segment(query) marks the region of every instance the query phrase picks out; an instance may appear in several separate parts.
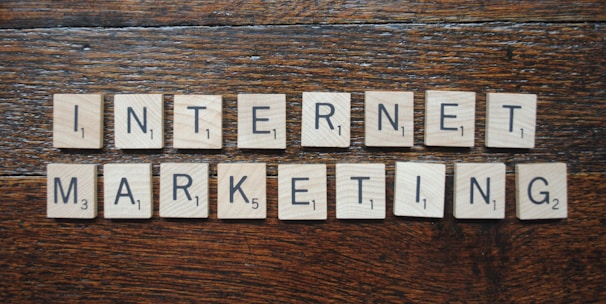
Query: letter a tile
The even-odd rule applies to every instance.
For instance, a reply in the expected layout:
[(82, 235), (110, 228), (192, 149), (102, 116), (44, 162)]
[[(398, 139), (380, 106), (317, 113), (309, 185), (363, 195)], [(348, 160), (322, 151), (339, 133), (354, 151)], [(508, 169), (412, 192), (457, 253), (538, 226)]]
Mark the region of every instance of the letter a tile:
[(302, 92), (302, 113), (301, 144), (305, 147), (339, 147), (344, 148), (350, 146), (350, 93), (345, 93)]
[(181, 149), (222, 149), (222, 95), (174, 95), (174, 117), (173, 144), (174, 148)]
[(556, 219), (567, 218), (567, 169), (565, 163), (546, 163), (542, 164), (516, 164), (516, 175), (517, 217), (521, 220), (550, 219)]
[(503, 163), (455, 163), (454, 190), (454, 207), (453, 214), (455, 218), (462, 219), (503, 219), (505, 215), (505, 166)]
[(391, 92), (369, 91), (365, 93), (365, 142), (366, 146), (385, 147), (413, 147), (414, 127), (413, 114), (414, 110), (413, 105), (414, 92)]
[(47, 218), (70, 218), (91, 219), (97, 217), (97, 166), (93, 164), (49, 164), (47, 167)]
[(286, 96), (283, 94), (238, 94), (238, 148), (249, 149), (286, 149)]
[(217, 167), (218, 175), (217, 198), (218, 196), (217, 209), (219, 219), (265, 219), (267, 207), (266, 192), (266, 163), (220, 163)]
[(402, 162), (396, 162), (394, 206), (394, 215), (401, 216), (443, 218), (444, 212), (445, 176), (445, 164)]
[(280, 220), (327, 220), (327, 187), (326, 164), (282, 164), (278, 166), (278, 201), (278, 216)]
[(118, 94), (114, 96), (115, 126), (115, 144), (117, 149), (161, 149), (164, 143), (163, 128), (164, 123), (163, 118), (163, 95), (159, 94)]
[(104, 217), (110, 219), (148, 219), (152, 217), (153, 210), (152, 195), (151, 164), (106, 164), (104, 167)]
[(336, 164), (336, 215), (337, 219), (384, 219), (386, 214), (385, 169), (385, 164)]
[(55, 94), (53, 97), (53, 147), (60, 148), (99, 149), (103, 147), (103, 95), (99, 94)]
[(534, 148), (534, 144), (536, 123), (536, 112), (537, 96), (533, 94), (495, 93), (488, 93), (486, 97), (487, 107), (486, 130), (486, 141), (485, 145), (488, 147), (511, 148)]
[(430, 146), (471, 147), (474, 145), (475, 121), (475, 92), (446, 91), (426, 91), (425, 136), (425, 145)]
[(206, 163), (162, 163), (160, 167), (160, 205), (159, 209), (161, 217), (186, 218), (207, 218), (209, 213), (208, 196), (208, 169), (209, 165)]

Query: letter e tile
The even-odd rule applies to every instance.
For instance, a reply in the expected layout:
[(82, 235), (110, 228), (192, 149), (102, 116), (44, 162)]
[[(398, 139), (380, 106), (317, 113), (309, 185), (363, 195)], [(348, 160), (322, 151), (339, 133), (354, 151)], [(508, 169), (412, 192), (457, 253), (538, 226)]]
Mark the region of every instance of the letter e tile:
[(278, 216), (280, 220), (327, 220), (327, 185), (326, 164), (282, 164), (278, 166), (278, 212)]
[(474, 145), (475, 121), (475, 92), (447, 91), (426, 91), (425, 136), (425, 145), (430, 146), (471, 147)]

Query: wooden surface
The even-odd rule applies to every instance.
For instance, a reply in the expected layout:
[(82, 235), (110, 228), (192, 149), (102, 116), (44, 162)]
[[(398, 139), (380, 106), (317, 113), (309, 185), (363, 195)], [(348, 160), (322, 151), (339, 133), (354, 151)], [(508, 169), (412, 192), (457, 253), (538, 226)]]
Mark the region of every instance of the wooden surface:
[[(192, 2), (176, 5), (168, 2), (112, 1), (4, 1), (0, 6), (0, 135), (4, 142), (0, 151), (0, 239), (0, 296), (4, 302), (341, 302), (483, 302), (600, 302), (606, 297), (605, 171), (606, 91), (606, 6), (603, 1), (537, 1), (513, 5), (508, 1), (448, 1), (381, 4), (356, 1), (298, 2)], [(55, 220), (46, 218), (46, 167), (47, 163), (152, 163), (155, 209), (151, 220), (109, 220), (103, 218), (103, 166), (98, 171), (99, 218), (92, 220)], [(515, 218), (515, 187), (514, 168), (515, 164), (558, 161), (568, 163), (568, 219), (522, 222)], [(506, 164), (506, 211), (504, 220), (455, 220), (452, 215), (454, 162), (502, 162)], [(335, 220), (335, 166), (336, 162), (375, 162), (386, 164), (387, 215), (385, 220)], [(477, 92), (475, 144), (472, 148), (424, 147), (424, 91), (446, 89)], [(56, 149), (52, 147), (52, 97), (54, 93), (104, 93), (105, 136), (103, 150)], [(394, 162), (411, 160), (446, 163), (445, 218), (422, 219), (393, 216)], [(267, 220), (217, 220), (217, 163), (234, 161), (267, 162)], [(534, 149), (485, 149), (485, 96), (486, 92), (513, 92), (537, 94), (537, 129)], [(158, 217), (160, 162), (210, 162), (210, 218), (179, 220)], [(165, 93), (165, 148), (156, 150), (117, 150), (114, 143), (113, 95), (131, 93)], [(278, 221), (277, 165), (283, 163), (327, 163), (328, 221)], [(414, 91), (415, 136), (412, 148), (365, 148), (364, 143), (364, 91), (401, 90)], [(223, 94), (224, 149), (220, 150), (179, 150), (172, 148), (173, 94)], [(301, 93), (305, 91), (351, 92), (351, 147), (343, 149), (302, 147), (300, 143)], [(237, 150), (237, 93), (266, 93), (287, 94), (287, 148), (283, 150)]]

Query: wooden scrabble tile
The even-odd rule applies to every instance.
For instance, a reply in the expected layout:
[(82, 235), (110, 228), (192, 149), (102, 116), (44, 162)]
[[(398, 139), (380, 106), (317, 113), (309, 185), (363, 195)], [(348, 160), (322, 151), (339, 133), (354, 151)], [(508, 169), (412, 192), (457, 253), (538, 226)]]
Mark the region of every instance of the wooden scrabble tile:
[(55, 94), (53, 97), (53, 147), (60, 148), (99, 149), (103, 147), (103, 95), (99, 94)]
[(219, 219), (265, 219), (267, 207), (266, 190), (266, 163), (222, 163), (218, 164), (217, 207)]
[(47, 218), (72, 218), (91, 219), (97, 217), (97, 166), (93, 164), (47, 164)]
[(389, 147), (413, 147), (414, 127), (413, 112), (414, 114), (413, 102), (414, 94), (412, 92), (367, 91), (365, 94), (365, 142), (366, 146)]
[(208, 194), (208, 171), (209, 165), (206, 163), (162, 163), (160, 167), (160, 202), (159, 211), (161, 217), (186, 218), (207, 218), (209, 213)]
[(128, 164), (108, 164), (104, 165), (104, 217), (111, 219), (148, 219), (152, 217), (153, 210), (152, 195), (151, 164), (133, 163)]
[(336, 165), (336, 217), (339, 219), (384, 219), (386, 212), (385, 171), (385, 164), (348, 164), (342, 163)]
[(350, 143), (350, 93), (303, 92), (302, 97), (302, 116), (301, 139), (301, 145), (307, 147), (349, 147)]
[(401, 216), (443, 218), (444, 212), (445, 176), (445, 164), (402, 162), (396, 162), (394, 205), (394, 215)]
[(567, 218), (567, 169), (565, 163), (546, 163), (542, 164), (516, 164), (516, 200), (517, 204), (516, 215), (521, 220), (548, 219), (554, 219)]
[(327, 176), (325, 164), (282, 164), (278, 166), (278, 216), (280, 220), (327, 220)]
[(238, 143), (237, 141), (238, 148), (251, 149), (286, 149), (286, 98), (285, 94), (238, 94)]
[(454, 190), (454, 207), (453, 214), (455, 218), (462, 219), (503, 219), (505, 216), (505, 165), (502, 163), (455, 163)]
[(497, 93), (488, 93), (486, 97), (487, 104), (486, 131), (486, 140), (485, 145), (488, 147), (511, 148), (534, 148), (534, 144), (536, 124), (536, 116), (537, 96), (533, 94)]
[(222, 95), (174, 95), (174, 117), (173, 144), (174, 148), (181, 149), (222, 149)]
[(163, 147), (164, 138), (163, 133), (163, 94), (117, 94), (114, 96), (115, 134), (115, 144), (118, 149), (159, 149)]
[(475, 92), (449, 91), (436, 91), (428, 90), (425, 97), (426, 102), (425, 125), (425, 145), (430, 146), (471, 147), (474, 145), (475, 122)]

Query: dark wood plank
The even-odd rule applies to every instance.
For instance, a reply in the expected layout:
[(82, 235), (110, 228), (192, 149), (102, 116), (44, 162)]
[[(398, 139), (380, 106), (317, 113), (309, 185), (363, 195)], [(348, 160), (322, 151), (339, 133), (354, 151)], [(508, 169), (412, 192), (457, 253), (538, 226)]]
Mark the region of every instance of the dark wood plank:
[(568, 1), (562, 0), (513, 2), (505, 0), (492, 1), (454, 0), (426, 1), (355, 1), (351, 0), (309, 1), (220, 1), (214, 0), (178, 2), (166, 0), (156, 1), (126, 1), (118, 0), (96, 1), (91, 0), (77, 1), (73, 0), (61, 1), (20, 1), (10, 0), (0, 3), (0, 28), (75, 27), (99, 27), (201, 25), (267, 25), (372, 23), (396, 23), (405, 22), (422, 23), (445, 22), (527, 21), (573, 21), (582, 22), (606, 20), (606, 5), (604, 1), (594, 0)]
[[(287, 222), (277, 220), (277, 185), (275, 177), (268, 179), (269, 207), (267, 221), (221, 221), (216, 218), (216, 179), (211, 179), (211, 217), (207, 220), (168, 220), (157, 217), (158, 179), (154, 179), (155, 209), (154, 219), (138, 221), (113, 221), (100, 218), (93, 220), (54, 220), (45, 218), (45, 178), (0, 178), (0, 190), (3, 195), (0, 216), (0, 228), (3, 246), (0, 246), (0, 267), (3, 278), (0, 284), (0, 296), (12, 302), (80, 302), (84, 301), (121, 302), (180, 302), (197, 301), (220, 302), (368, 302), (496, 302), (597, 302), (603, 300), (606, 263), (605, 213), (601, 197), (606, 191), (603, 173), (569, 175), (569, 218), (565, 220), (523, 222), (516, 220), (514, 198), (508, 194), (505, 220), (493, 221), (459, 221), (452, 217), (452, 177), (447, 179), (446, 218), (425, 220), (393, 217), (392, 212), (392, 188), (388, 192), (388, 215), (384, 221), (339, 221), (334, 218), (334, 179), (329, 182), (329, 220), (317, 222)], [(508, 193), (514, 192), (514, 177), (509, 173), (507, 181)], [(389, 176), (387, 184), (393, 183), (393, 176)], [(102, 179), (99, 186), (102, 201)]]
[[(152, 162), (155, 174), (161, 161), (205, 161), (214, 164), (227, 161), (253, 161), (269, 163), (269, 175), (275, 176), (278, 163), (361, 161), (386, 163), (389, 173), (398, 159), (446, 162), (451, 170), (453, 162), (504, 161), (511, 172), (515, 163), (555, 161), (567, 162), (571, 173), (588, 172), (603, 172), (606, 150), (603, 140), (606, 131), (604, 93), (606, 58), (604, 26), (600, 24), (499, 24), (374, 25), (344, 26), (307, 26), (216, 28), (194, 27), (181, 28), (4, 30), (0, 60), (4, 65), (0, 74), (0, 104), (4, 118), (0, 123), (0, 135), (4, 141), (0, 156), (4, 161), (0, 175), (9, 176), (32, 175), (45, 176), (45, 164), (56, 162), (94, 163), (127, 162)], [(426, 89), (453, 89), (477, 92), (476, 143), (472, 149), (429, 148), (423, 145), (424, 93)], [(376, 149), (363, 147), (363, 94), (364, 90), (411, 90), (415, 92), (415, 146), (410, 149)], [(52, 93), (105, 93), (105, 149), (90, 151), (52, 149)], [(535, 149), (528, 150), (484, 148), (485, 92), (522, 92), (538, 94), (538, 129)], [(165, 113), (166, 149), (154, 151), (121, 151), (114, 148), (113, 97), (116, 93), (166, 93)], [(309, 149), (300, 147), (301, 95), (305, 91), (352, 91), (352, 146), (348, 149)], [(224, 95), (224, 149), (220, 151), (185, 151), (172, 149), (172, 94), (204, 93)], [(236, 149), (236, 93), (286, 93), (288, 102), (287, 149), (283, 151), (260, 151)]]

